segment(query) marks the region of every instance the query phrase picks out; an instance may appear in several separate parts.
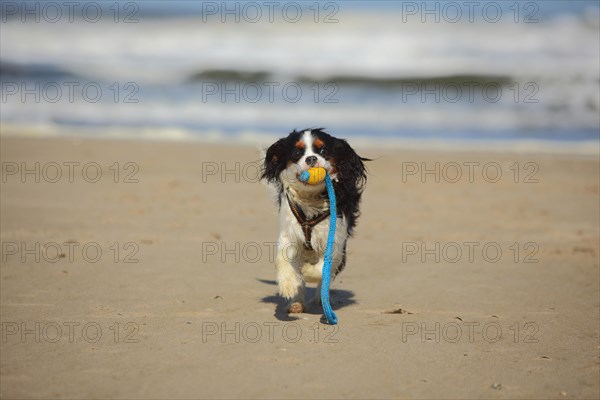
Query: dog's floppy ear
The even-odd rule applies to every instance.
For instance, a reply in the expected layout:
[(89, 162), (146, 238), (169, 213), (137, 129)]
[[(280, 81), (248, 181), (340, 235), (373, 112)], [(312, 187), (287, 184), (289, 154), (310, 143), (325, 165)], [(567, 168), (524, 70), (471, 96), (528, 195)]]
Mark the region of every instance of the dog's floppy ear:
[(270, 146), (267, 151), (265, 157), (264, 164), (263, 173), (261, 178), (266, 180), (269, 182), (277, 181), (279, 173), (283, 170), (282, 165), (285, 165), (286, 161), (284, 159), (284, 139), (280, 139)]
[(366, 182), (367, 177), (366, 173), (366, 169), (363, 161), (372, 161), (369, 159), (360, 157), (345, 140), (339, 139), (335, 141), (333, 154), (335, 159), (335, 167), (339, 182), (343, 184), (354, 185), (360, 190)]

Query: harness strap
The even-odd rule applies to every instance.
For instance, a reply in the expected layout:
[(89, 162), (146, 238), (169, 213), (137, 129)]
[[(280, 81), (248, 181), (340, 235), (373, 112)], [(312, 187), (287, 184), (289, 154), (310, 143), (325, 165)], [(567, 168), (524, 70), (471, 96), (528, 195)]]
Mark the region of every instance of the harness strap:
[(312, 230), (316, 225), (324, 220), (329, 217), (330, 211), (323, 212), (309, 219), (308, 220), (306, 216), (299, 205), (292, 201), (286, 192), (286, 197), (290, 208), (296, 219), (302, 228), (305, 238), (305, 248), (311, 250), (313, 249), (311, 243)]

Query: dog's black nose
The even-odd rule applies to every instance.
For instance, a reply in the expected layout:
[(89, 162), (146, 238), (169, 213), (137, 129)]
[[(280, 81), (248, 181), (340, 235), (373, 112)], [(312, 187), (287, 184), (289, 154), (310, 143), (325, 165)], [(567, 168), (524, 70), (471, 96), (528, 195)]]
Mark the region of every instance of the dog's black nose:
[(312, 167), (313, 166), (317, 163), (317, 157), (315, 156), (308, 156), (305, 161), (307, 164), (308, 165)]

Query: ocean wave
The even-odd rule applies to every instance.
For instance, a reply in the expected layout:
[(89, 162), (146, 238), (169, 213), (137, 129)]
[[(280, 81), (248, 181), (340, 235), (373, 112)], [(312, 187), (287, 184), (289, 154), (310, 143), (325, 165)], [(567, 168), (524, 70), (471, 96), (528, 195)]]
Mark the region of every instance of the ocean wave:
[(498, 23), (449, 24), (431, 23), (403, 23), (394, 15), (361, 15), (349, 14), (337, 24), (290, 23), (254, 24), (224, 24), (193, 18), (142, 20), (135, 24), (119, 24), (103, 21), (96, 24), (83, 23), (25, 24), (11, 20), (4, 23), (0, 40), (3, 62), (24, 65), (48, 65), (92, 79), (116, 80), (135, 79), (142, 83), (178, 83), (190, 78), (232, 72), (237, 76), (264, 74), (283, 78), (322, 81), (331, 77), (389, 80), (467, 75), (488, 76), (541, 76), (545, 77), (578, 76), (598, 78), (599, 54), (599, 28), (588, 25), (580, 18), (570, 17), (532, 24)]
[[(505, 20), (495, 24), (479, 20), (472, 23), (422, 23), (413, 19), (404, 23), (395, 10), (360, 12), (351, 9), (339, 15), (338, 24), (318, 24), (304, 20), (296, 24), (282, 22), (249, 24), (222, 24), (219, 20), (194, 17), (142, 18), (136, 24), (119, 24), (104, 20), (91, 25), (85, 21), (27, 24), (11, 18), (2, 24), (0, 70), (3, 83), (41, 81), (97, 83), (110, 95), (111, 85), (133, 83), (138, 89), (139, 105), (105, 100), (98, 102), (24, 102), (3, 92), (1, 123), (96, 127), (104, 129), (151, 129), (193, 132), (194, 138), (210, 131), (240, 132), (250, 128), (270, 133), (313, 124), (330, 126), (348, 132), (370, 132), (377, 137), (430, 138), (496, 139), (500, 138), (581, 140), (597, 140), (600, 127), (600, 28), (588, 14), (557, 14), (532, 25)], [(297, 83), (308, 94), (297, 103), (278, 98), (274, 101), (225, 101), (217, 96), (203, 102), (202, 84), (208, 82), (250, 82)], [(453, 101), (421, 96), (432, 86), (461, 87), (473, 84), (499, 86), (505, 95), (497, 102), (486, 99)], [(336, 83), (336, 103), (328, 104), (310, 98), (315, 83), (320, 90), (328, 83)], [(408, 86), (419, 89), (407, 99)]]

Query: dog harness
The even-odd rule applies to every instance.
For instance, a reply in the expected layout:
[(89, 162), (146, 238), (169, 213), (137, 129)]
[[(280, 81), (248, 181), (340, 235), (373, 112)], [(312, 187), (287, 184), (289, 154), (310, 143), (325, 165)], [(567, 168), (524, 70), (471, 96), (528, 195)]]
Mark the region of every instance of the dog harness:
[(289, 206), (297, 221), (300, 225), (303, 231), (305, 238), (305, 248), (309, 250), (313, 250), (311, 243), (312, 229), (319, 223), (328, 218), (330, 214), (330, 210), (325, 211), (320, 213), (313, 217), (309, 219), (306, 216), (299, 205), (293, 201), (291, 199), (288, 193), (286, 193), (286, 196)]

